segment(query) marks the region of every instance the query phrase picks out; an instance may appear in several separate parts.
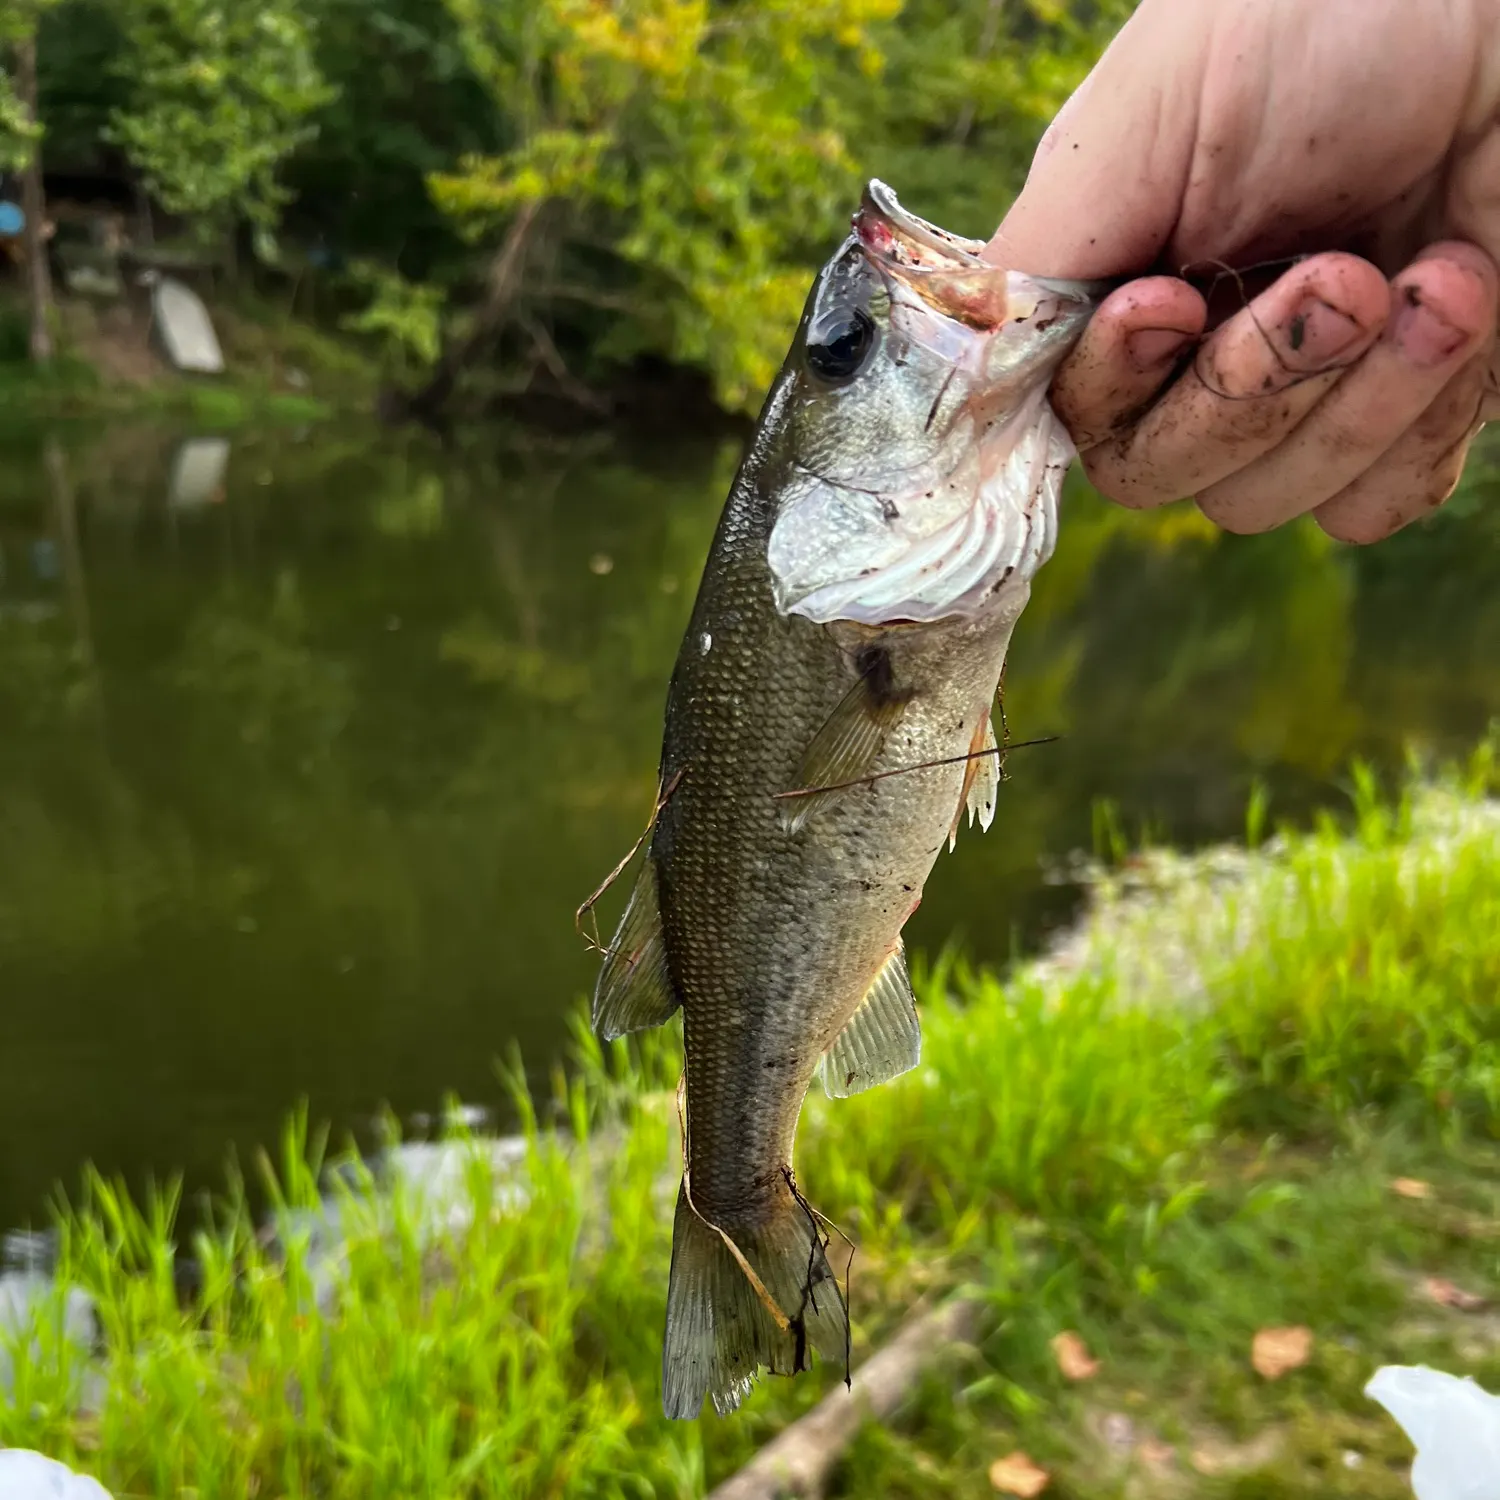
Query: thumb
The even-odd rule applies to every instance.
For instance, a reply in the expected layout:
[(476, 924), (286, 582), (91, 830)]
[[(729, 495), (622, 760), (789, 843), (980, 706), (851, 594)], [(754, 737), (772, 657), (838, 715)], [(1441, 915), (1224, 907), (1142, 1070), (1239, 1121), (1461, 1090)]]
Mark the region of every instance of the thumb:
[(1064, 106), (1042, 139), (1025, 185), (985, 252), (988, 258), (1029, 274), (1063, 278), (1094, 279), (1136, 274), (1152, 266), (1170, 240), (1178, 220), (1192, 162), (1209, 31), (1204, 19), (1214, 7), (1171, 0), (1144, 0), (1084, 82)]

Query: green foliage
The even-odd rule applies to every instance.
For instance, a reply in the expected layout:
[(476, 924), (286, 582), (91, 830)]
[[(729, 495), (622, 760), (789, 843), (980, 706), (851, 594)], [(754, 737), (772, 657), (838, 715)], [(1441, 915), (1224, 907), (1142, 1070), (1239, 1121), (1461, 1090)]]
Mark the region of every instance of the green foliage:
[[(102, 144), (120, 145), (161, 205), (212, 234), (249, 219), (262, 257), (275, 261), (278, 229), (314, 248), (315, 271), (338, 273), (366, 300), (347, 325), (377, 338), (396, 359), (431, 363), (446, 307), (460, 315), (481, 291), (516, 219), (533, 208), (497, 348), (501, 359), (606, 382), (643, 355), (701, 369), (723, 405), (752, 411), (775, 375), (815, 269), (842, 233), (865, 176), (882, 175), (929, 218), (977, 236), (992, 230), (1041, 130), (1131, 7), (1131, 0), (819, 0), (807, 5), (784, 0), (443, 0), (61, 0), (40, 47), (44, 119), (77, 165), (97, 159)], [(25, 134), (0, 79), (0, 153), (25, 153)], [(30, 16), (40, 0), (7, 11)]]
[(367, 259), (414, 279), (445, 285), (462, 271), (468, 252), (427, 196), (426, 174), (447, 168), (465, 153), (494, 149), (501, 123), (487, 94), (471, 73), (447, 10), (432, 0), (310, 0), (309, 12), (315, 17), (317, 65), (336, 95), (317, 112), (318, 133), (287, 162), (286, 178), (299, 197), (288, 209), (289, 228), (308, 240), (319, 240), (351, 257)]
[(41, 17), (57, 0), (8, 0), (0, 9), (0, 170), (18, 170), (28, 163), (42, 132), (40, 123), (29, 118), (27, 110), (17, 96), (9, 65), (16, 44), (34, 41)]
[[(1489, 750), (1460, 775), (1412, 786), (1394, 805), (1362, 788), (1353, 829), (1278, 835), (1255, 853), (1157, 854), (1099, 874), (1099, 899), (1063, 963), (1032, 965), (1007, 981), (948, 963), (918, 980), (926, 1048), (916, 1074), (852, 1100), (810, 1099), (797, 1148), (800, 1183), (860, 1244), (853, 1286), (859, 1351), (881, 1335), (919, 1293), (968, 1286), (992, 1306), (991, 1331), (955, 1396), (934, 1384), (897, 1428), (868, 1431), (840, 1473), (836, 1494), (982, 1494), (985, 1463), (1021, 1441), (1082, 1497), (1117, 1494), (1047, 1348), (1059, 1328), (1081, 1328), (1106, 1367), (1089, 1398), (1132, 1405), (1150, 1431), (1195, 1445), (1277, 1428), (1258, 1493), (1291, 1495), (1324, 1472), (1320, 1493), (1398, 1495), (1400, 1441), (1358, 1395), (1375, 1362), (1408, 1357), (1500, 1374), (1494, 1354), (1461, 1355), (1457, 1325), (1400, 1324), (1403, 1277), (1478, 1274), (1487, 1250), (1465, 1247), (1464, 1225), (1493, 1214), (1496, 1019), (1494, 962), (1481, 956), (1500, 901), (1500, 825)], [(64, 1221), (60, 1277), (97, 1298), (105, 1350), (103, 1403), (93, 1419), (71, 1414), (83, 1373), (59, 1288), (12, 1350), (16, 1388), (0, 1409), (0, 1440), (57, 1452), (127, 1493), (278, 1493), (333, 1496), (696, 1495), (836, 1381), (839, 1371), (760, 1386), (738, 1419), (667, 1425), (657, 1407), (657, 1357), (676, 1171), (675, 1038), (662, 1033), (604, 1050), (582, 1030), (573, 1076), (554, 1080), (549, 1129), (514, 1082), (526, 1146), (517, 1162), (456, 1131), (433, 1172), (372, 1172), (354, 1160), (320, 1183), (323, 1148), (295, 1121), (270, 1186), (278, 1246), (257, 1235), (241, 1186), (194, 1245), (198, 1290), (184, 1303), (172, 1273), (174, 1192), (135, 1209), (119, 1187), (95, 1177)], [(1405, 956), (1418, 1015), (1323, 981), (1336, 955), (1355, 968), (1381, 943)], [(1294, 1321), (1314, 1327), (1319, 1352), (1307, 1370), (1271, 1389), (1246, 1369), (1254, 1329)], [(1438, 1203), (1392, 1206), (1394, 1174), (1431, 1178)], [(1260, 1070), (1307, 1107), (1288, 1116), (1261, 1089)], [(1347, 1446), (1371, 1455), (1351, 1490), (1338, 1454)]]
[(412, 282), (376, 262), (360, 259), (349, 266), (349, 278), (369, 299), (360, 311), (343, 316), (342, 326), (354, 332), (372, 335), (381, 340), (398, 363), (413, 358), (419, 367), (436, 361), (441, 348), (441, 316), (445, 295), (441, 286)]
[(126, 51), (118, 66), (131, 82), (131, 102), (113, 114), (108, 136), (124, 150), (167, 210), (221, 224), (238, 213), (269, 229), (287, 195), (277, 176), (282, 161), (316, 132), (309, 117), (332, 98), (313, 56), (313, 21), (300, 0), (115, 0)]
[(987, 239), (1022, 180), (1037, 138), (1090, 68), (1110, 36), (1134, 9), (1135, 0), (1105, 0), (1068, 4), (1052, 0), (905, 0), (898, 20), (882, 32), (885, 66), (858, 95), (860, 165), (891, 181), (923, 215), (957, 232)]
[(881, 65), (871, 28), (894, 12), (896, 0), (824, 0), (818, 4), (710, 5), (704, 0), (649, 0), (609, 9), (573, 0), (521, 6), (488, 0), (448, 0), (473, 68), (508, 114), (516, 143), (502, 155), (469, 157), (458, 171), (433, 175), (433, 198), (468, 234), (483, 237), (527, 203), (554, 205), (553, 232), (564, 250), (597, 246), (639, 273), (636, 308), (611, 341), (617, 356), (647, 349), (708, 369), (723, 400), (735, 407), (753, 406), (769, 384), (806, 291), (808, 267), (851, 199), (856, 177), (837, 80), (847, 71), (873, 73)]
[[(473, 67), (508, 120), (513, 143), (505, 152), (465, 157), (460, 170), (432, 174), (433, 199), (471, 239), (492, 239), (523, 204), (549, 203), (552, 256), (597, 277), (600, 252), (628, 272), (629, 312), (612, 322), (593, 349), (616, 360), (644, 350), (705, 369), (726, 406), (753, 410), (775, 373), (806, 294), (811, 273), (836, 240), (865, 173), (885, 174), (935, 219), (988, 234), (1031, 144), (1130, 7), (1125, 0), (1072, 8), (1037, 0), (1019, 9), (984, 0), (952, 5), (894, 0), (828, 0), (809, 6), (769, 3), (749, 7), (698, 0), (646, 0), (609, 10), (577, 0), (518, 6), (498, 0), (448, 0)], [(533, 290), (554, 315), (564, 298), (544, 287)]]

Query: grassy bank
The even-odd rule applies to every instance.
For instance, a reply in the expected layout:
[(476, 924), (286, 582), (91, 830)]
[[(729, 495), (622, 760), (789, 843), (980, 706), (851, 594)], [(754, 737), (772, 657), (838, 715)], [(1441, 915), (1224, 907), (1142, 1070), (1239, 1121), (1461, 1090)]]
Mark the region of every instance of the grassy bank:
[[(810, 1098), (798, 1144), (800, 1186), (859, 1243), (851, 1277), (857, 1360), (919, 1300), (966, 1286), (991, 1307), (982, 1347), (928, 1384), (894, 1428), (866, 1431), (837, 1474), (839, 1495), (987, 1496), (991, 1461), (1019, 1447), (1052, 1475), (1048, 1495), (1408, 1496), (1405, 1439), (1360, 1390), (1379, 1363), (1427, 1361), (1500, 1389), (1500, 1325), (1483, 1310), (1460, 1311), (1441, 1288), (1492, 1290), (1500, 1252), (1500, 816), (1493, 751), (1390, 802), (1357, 778), (1352, 818), (1266, 841), (1254, 808), (1248, 850), (1138, 855), (1097, 873), (1092, 914), (1063, 948), (1003, 979), (943, 961), (921, 979), (925, 1059), (906, 1079), (851, 1101)], [(279, 1251), (258, 1239), (238, 1194), (191, 1248), (201, 1276), (186, 1296), (173, 1273), (170, 1195), (140, 1211), (97, 1180), (63, 1224), (61, 1276), (97, 1298), (104, 1356), (90, 1375), (64, 1338), (61, 1294), (46, 1305), (34, 1339), (14, 1348), (15, 1394), (0, 1410), (0, 1441), (63, 1457), (128, 1496), (692, 1496), (734, 1468), (841, 1373), (764, 1383), (740, 1417), (669, 1426), (659, 1415), (657, 1372), (677, 1161), (671, 1038), (605, 1055), (581, 1034), (577, 1068), (535, 1117), (522, 1170), (497, 1173), (476, 1143), (457, 1189), (439, 1199), (408, 1184), (377, 1193), (357, 1163), (339, 1173), (337, 1254), (328, 1257), (317, 1190), (321, 1154), (294, 1128), (275, 1172), (289, 1230)], [(1312, 1330), (1311, 1359), (1274, 1383), (1249, 1366), (1256, 1330), (1288, 1324)], [(1069, 1384), (1050, 1350), (1060, 1331), (1077, 1330), (1101, 1363), (1092, 1379)]]
[(186, 375), (172, 369), (151, 342), (145, 310), (120, 304), (98, 307), (75, 298), (59, 304), (56, 324), (57, 354), (49, 366), (38, 368), (27, 359), (27, 314), (15, 298), (0, 299), (0, 420), (39, 421), (74, 417), (172, 416), (216, 427), (284, 421), (305, 422), (354, 411), (367, 416), (373, 409), (380, 370), (368, 352), (348, 339), (336, 338), (251, 296), (212, 302), (211, 315), (225, 356), (226, 374), (215, 377)]

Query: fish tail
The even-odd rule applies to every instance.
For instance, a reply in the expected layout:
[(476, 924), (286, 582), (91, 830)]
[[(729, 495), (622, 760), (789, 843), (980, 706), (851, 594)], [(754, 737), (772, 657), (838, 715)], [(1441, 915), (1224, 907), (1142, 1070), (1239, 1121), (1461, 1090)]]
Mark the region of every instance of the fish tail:
[(663, 1405), (668, 1418), (696, 1418), (707, 1394), (721, 1416), (737, 1408), (762, 1366), (781, 1375), (809, 1369), (812, 1348), (826, 1358), (847, 1360), (848, 1321), (846, 1304), (826, 1255), (827, 1240), (814, 1214), (795, 1191), (788, 1173), (773, 1213), (758, 1215), (754, 1224), (713, 1224), (691, 1203), (686, 1178), (680, 1190), (675, 1215), (663, 1358)]

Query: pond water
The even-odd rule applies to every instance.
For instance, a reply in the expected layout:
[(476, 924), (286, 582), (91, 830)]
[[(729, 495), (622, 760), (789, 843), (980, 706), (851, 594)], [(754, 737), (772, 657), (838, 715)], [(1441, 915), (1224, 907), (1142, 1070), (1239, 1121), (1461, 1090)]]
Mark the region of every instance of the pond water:
[[(0, 1228), (38, 1219), (56, 1182), (72, 1188), (86, 1159), (137, 1182), (181, 1168), (192, 1185), (219, 1183), (228, 1152), (274, 1142), (286, 1113), (305, 1096), (314, 1118), (361, 1129), (384, 1103), (405, 1116), (437, 1108), (447, 1090), (479, 1105), (503, 1100), (493, 1061), (514, 1041), (538, 1076), (567, 1050), (569, 1016), (596, 966), (574, 932), (573, 910), (636, 837), (650, 809), (666, 680), (738, 448), (711, 438), (629, 453), (611, 439), (515, 436), (448, 450), (359, 428), (195, 436), (132, 424), (0, 438)], [(1304, 525), (1252, 540), (1219, 536), (1184, 506), (1141, 517), (1071, 493), (1060, 545), (1017, 632), (1005, 697), (1013, 738), (1059, 733), (1059, 742), (1013, 754), (994, 829), (941, 858), (908, 938), (929, 953), (952, 941), (997, 963), (1040, 940), (1078, 901), (1054, 866), (1091, 841), (1099, 799), (1115, 803), (1122, 826), (1192, 843), (1237, 832), (1255, 779), (1271, 788), (1273, 816), (1344, 804), (1344, 771), (1357, 752), (1394, 768), (1406, 749), (1461, 753), (1500, 706), (1500, 509), (1483, 502), (1500, 483), (1480, 474), (1445, 514), (1376, 550), (1340, 549)]]

